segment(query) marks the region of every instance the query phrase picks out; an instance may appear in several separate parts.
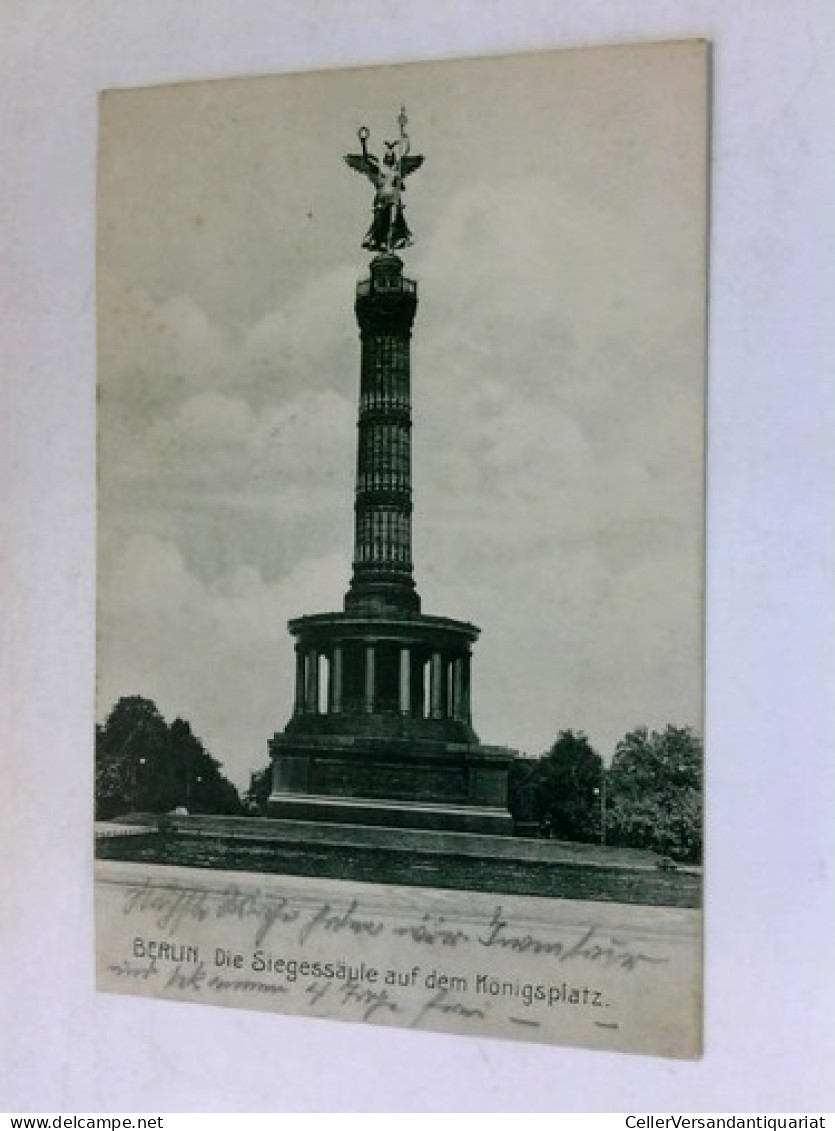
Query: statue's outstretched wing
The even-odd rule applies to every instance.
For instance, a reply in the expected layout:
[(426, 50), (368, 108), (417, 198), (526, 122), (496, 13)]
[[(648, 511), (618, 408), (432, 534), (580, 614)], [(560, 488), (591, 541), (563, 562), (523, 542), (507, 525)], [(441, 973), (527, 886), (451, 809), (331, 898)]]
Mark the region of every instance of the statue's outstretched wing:
[(348, 166), (372, 180), (376, 184), (379, 174), (379, 162), (372, 154), (348, 154), (343, 157)]
[(404, 178), (419, 168), (424, 162), (424, 155), (413, 156), (407, 155), (402, 158), (400, 166), (401, 170), (401, 176)]

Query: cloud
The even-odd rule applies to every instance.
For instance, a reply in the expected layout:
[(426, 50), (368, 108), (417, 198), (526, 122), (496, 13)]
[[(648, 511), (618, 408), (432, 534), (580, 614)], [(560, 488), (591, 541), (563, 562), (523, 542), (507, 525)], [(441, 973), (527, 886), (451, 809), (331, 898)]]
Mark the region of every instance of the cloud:
[(353, 465), (354, 408), (347, 399), (330, 390), (300, 390), (290, 398), (255, 409), (242, 396), (209, 390), (190, 395), (165, 415), (120, 429), (106, 413), (107, 443), (103, 445), (100, 496), (101, 565), (106, 570), (114, 552), (127, 538), (140, 533), (174, 541), (195, 573), (204, 578), (248, 564), (272, 578), (285, 574), (301, 555), (334, 552), (343, 536), (350, 537), (350, 476)]
[(270, 495), (297, 487), (309, 489), (314, 498), (316, 489), (343, 476), (345, 457), (349, 452), (354, 412), (348, 400), (328, 390), (319, 392), (304, 391), (284, 403), (255, 412), (244, 399), (213, 392), (201, 393), (187, 399), (173, 415), (159, 420), (135, 437), (136, 462), (144, 478), (164, 489), (194, 485), (194, 491)]
[(294, 666), (291, 640), (286, 630), (287, 619), (309, 609), (328, 607), (332, 593), (344, 584), (344, 562), (339, 555), (303, 561), (280, 583), (267, 583), (253, 567), (240, 567), (208, 584), (190, 572), (175, 543), (141, 534), (126, 541), (100, 584), (98, 707), (102, 717), (120, 696), (140, 693), (153, 699), (166, 718), (185, 717), (238, 786), (246, 784), (249, 772), (268, 763), (267, 740), (288, 720), (292, 705)]
[(329, 387), (345, 393), (356, 388), (357, 329), (351, 309), (358, 272), (350, 268), (342, 268), (307, 279), (300, 275), (298, 287), (283, 305), (268, 313), (245, 333), (240, 353), (239, 373), (248, 374), (257, 398), (279, 398), (286, 394), (286, 388), (319, 389)]

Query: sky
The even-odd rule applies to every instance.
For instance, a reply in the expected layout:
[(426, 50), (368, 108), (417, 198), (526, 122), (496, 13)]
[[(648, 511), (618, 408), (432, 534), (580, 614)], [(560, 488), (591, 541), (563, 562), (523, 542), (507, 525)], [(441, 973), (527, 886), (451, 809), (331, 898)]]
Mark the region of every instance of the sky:
[(370, 256), (359, 247), (370, 219), (372, 187), (342, 162), (367, 124), (372, 152), (396, 136), (399, 107), (406, 104), (413, 153), (424, 153), (425, 165), (409, 179), (405, 201), (416, 244), (402, 255), (420, 296), (412, 343), (414, 574), (425, 612), (472, 621), (482, 628), (473, 663), (473, 723), (483, 741), (541, 754), (562, 729), (583, 730), (607, 761), (620, 737), (635, 726), (701, 725), (707, 168), (706, 49), (691, 42), (196, 83), (105, 93), (100, 104), (98, 207), (99, 434), (98, 715), (103, 719), (122, 694), (151, 697), (166, 718), (184, 717), (239, 787), (268, 762), (267, 743), (291, 717), (294, 664), (289, 617), (340, 608), (350, 578), (359, 346), (352, 299)]

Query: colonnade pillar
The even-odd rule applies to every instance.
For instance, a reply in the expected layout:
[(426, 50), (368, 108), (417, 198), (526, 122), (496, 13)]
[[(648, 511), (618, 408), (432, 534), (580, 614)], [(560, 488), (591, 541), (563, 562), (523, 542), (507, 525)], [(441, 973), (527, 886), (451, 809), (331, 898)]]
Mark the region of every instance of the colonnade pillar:
[(405, 646), (400, 648), (400, 672), (399, 695), (399, 708), (401, 716), (409, 716), (411, 712), (411, 656), (410, 649)]
[[(423, 688), (423, 658), (412, 656), (412, 648), (407, 644), (400, 644), (398, 653), (397, 707), (401, 716), (410, 717), (416, 705), (431, 719), (448, 718), (470, 723), (470, 657), (468, 653), (450, 656), (439, 650), (430, 652), (428, 698)], [(344, 709), (345, 654), (343, 643), (338, 643), (325, 653), (316, 647), (296, 646), (295, 709), (296, 714), (342, 713)], [(365, 642), (363, 657), (362, 707), (365, 713), (372, 714), (378, 708), (377, 665), (376, 642)], [(325, 693), (320, 695), (321, 661), (323, 657), (328, 661), (328, 679), (326, 703), (322, 702)], [(420, 678), (420, 686), (415, 687), (415, 678)]]
[(470, 701), (470, 657), (468, 653), (456, 657), (452, 662), (451, 678), (452, 700), (450, 715), (457, 720), (469, 723), (471, 714)]
[(430, 664), (430, 717), (436, 719), (442, 718), (444, 713), (444, 690), (443, 686), (444, 674), (443, 658), (440, 652), (435, 651), (431, 653)]
[(306, 704), (305, 675), (306, 655), (300, 644), (295, 647), (296, 661), (295, 694), (295, 709), (296, 713), (302, 713), (305, 709)]
[(365, 669), (364, 692), (364, 709), (366, 713), (373, 713), (375, 704), (375, 645), (370, 643), (365, 645)]
[(319, 652), (315, 649), (311, 649), (307, 654), (306, 689), (306, 712), (313, 714), (318, 713), (319, 685)]
[(340, 714), (342, 710), (343, 660), (343, 651), (341, 645), (335, 645), (332, 652), (330, 671), (329, 698), (329, 712)]
[(451, 662), (451, 701), (449, 714), (456, 719), (461, 719), (461, 708), (463, 697), (463, 682), (462, 661), (462, 657), (455, 657)]

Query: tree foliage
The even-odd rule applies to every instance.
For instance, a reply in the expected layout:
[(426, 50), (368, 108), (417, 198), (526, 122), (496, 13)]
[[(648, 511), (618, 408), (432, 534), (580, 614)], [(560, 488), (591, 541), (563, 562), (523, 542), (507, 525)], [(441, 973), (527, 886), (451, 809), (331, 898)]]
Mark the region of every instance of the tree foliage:
[(618, 744), (607, 777), (607, 826), (611, 843), (651, 849), (683, 862), (698, 862), (702, 858), (702, 743), (690, 728), (667, 726), (663, 732), (649, 731), (644, 727), (631, 731)]
[(138, 695), (119, 699), (103, 726), (96, 726), (96, 817), (106, 819), (129, 812), (167, 812), (182, 805), (191, 812), (234, 814), (240, 812), (240, 799), (234, 786), (221, 772), (220, 763), (207, 752), (186, 721), (178, 718), (168, 726), (152, 701)]
[(699, 863), (702, 850), (702, 744), (691, 728), (668, 725), (663, 731), (650, 731), (645, 727), (637, 728), (621, 738), (608, 771), (584, 734), (562, 730), (550, 751), (538, 759), (518, 758), (509, 766), (509, 807), (518, 827), (538, 827), (540, 834), (566, 840), (591, 842), (600, 839), (609, 844), (649, 849), (682, 862)]
[(511, 761), (508, 772), (508, 808), (517, 826), (537, 823), (535, 809), (535, 799), (538, 765), (538, 760), (527, 756), (518, 756)]
[(584, 734), (564, 729), (559, 734), (549, 752), (537, 759), (517, 758), (510, 764), (508, 794), (509, 807), (517, 825), (534, 825), (545, 835), (564, 840), (592, 841), (598, 838), (600, 829), (600, 798), (602, 761)]
[(594, 751), (585, 734), (564, 729), (559, 734), (551, 749), (538, 763), (534, 805), (536, 818), (549, 835), (561, 840), (588, 842), (597, 840), (600, 830), (600, 795), (603, 766), (601, 757)]

